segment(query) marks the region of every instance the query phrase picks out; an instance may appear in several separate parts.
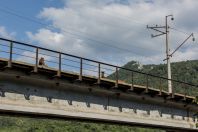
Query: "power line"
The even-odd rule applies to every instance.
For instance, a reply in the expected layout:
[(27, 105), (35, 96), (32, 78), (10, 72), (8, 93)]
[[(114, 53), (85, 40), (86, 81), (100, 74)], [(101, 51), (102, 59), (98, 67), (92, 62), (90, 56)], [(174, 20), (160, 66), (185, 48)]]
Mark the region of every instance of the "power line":
[[(125, 20), (126, 22), (126, 20), (130, 22), (136, 23), (140, 25), (145, 26), (146, 24), (141, 21), (135, 20), (134, 21), (134, 17), (130, 17), (124, 16), (120, 14), (121, 15), (117, 14), (116, 15), (116, 16), (111, 13), (108, 13), (107, 11), (105, 12), (100, 12), (101, 14), (105, 14), (112, 17), (117, 18), (119, 18), (116, 20), (120, 19), (121, 20)], [(112, 23), (108, 23), (103, 21), (100, 22), (110, 25), (114, 28), (118, 29), (118, 27), (123, 28), (123, 27), (126, 28), (125, 26), (117, 25), (113, 25)], [(78, 0), (78, 2), (83, 4), (86, 3), (90, 3), (87, 1)], [(15, 12), (17, 12), (8, 7), (5, 7), (5, 9), (8, 9), (13, 11)], [(70, 12), (71, 15), (73, 12)], [(129, 28), (128, 26), (127, 28)], [(82, 2), (79, 2), (80, 1)]]
[(171, 29), (184, 34), (187, 35), (188, 35), (190, 34), (182, 30), (180, 30), (174, 27), (170, 27), (170, 29)]
[[(133, 22), (134, 24), (134, 22), (143, 26), (145, 26), (145, 23), (142, 22), (137, 20), (134, 20), (134, 18), (125, 16), (119, 16), (121, 17), (117, 16), (116, 16), (110, 13), (106, 12), (102, 12), (102, 14), (105, 14), (112, 17), (122, 19), (126, 21), (126, 18), (129, 22)], [(118, 29), (128, 28), (126, 29), (130, 28), (122, 25), (114, 25), (114, 24), (103, 21), (99, 21), (105, 24), (112, 25), (110, 26), (116, 29), (120, 28)], [(17, 11), (12, 9), (8, 7), (4, 7), (4, 9), (8, 9), (14, 11), (12, 12), (17, 12)], [(84, 2), (81, 1), (80, 3), (83, 3), (81, 4), (86, 3), (90, 3), (87, 1), (82, 1)], [(70, 14), (74, 14), (74, 12), (70, 12)], [(79, 1), (81, 0), (77, 1), (79, 2)]]
[[(145, 26), (146, 24), (141, 21), (137, 20), (134, 20), (134, 17), (130, 17), (124, 16), (120, 14), (116, 13), (116, 16), (111, 13), (109, 13), (106, 11), (107, 12), (102, 12), (102, 13), (112, 17), (117, 18), (122, 20), (126, 20), (134, 23), (134, 22), (138, 24), (143, 25)], [(89, 2), (85, 0), (86, 1), (82, 0), (78, 0), (78, 2), (84, 4), (84, 3), (91, 4)]]
[[(102, 12), (102, 13), (107, 15), (110, 16), (121, 19), (124, 19), (134, 23), (134, 22), (138, 24), (143, 25), (145, 26), (146, 24), (141, 21), (137, 20), (134, 20), (134, 17), (130, 17), (124, 16), (120, 14), (113, 15), (113, 14), (106, 12)], [(186, 31), (181, 30), (176, 27), (171, 27), (169, 28), (178, 32), (180, 32), (184, 34), (189, 36), (191, 34), (186, 32)], [(89, 4), (91, 3), (86, 0), (78, 0), (78, 2), (81, 1), (80, 3), (85, 4), (83, 3), (87, 3)], [(198, 33), (193, 33), (196, 34), (198, 35)]]
[[(135, 22), (138, 24), (145, 25), (145, 23), (142, 23), (141, 21), (133, 20), (135, 19), (131, 17), (128, 17), (124, 16), (126, 17), (120, 16), (122, 17), (117, 16), (120, 14), (116, 14), (116, 16), (111, 14), (111, 13), (106, 12), (102, 12), (102, 13), (110, 16), (119, 18), (120, 19), (126, 19), (124, 20), (129, 19), (127, 20), (132, 21), (132, 19), (134, 23)], [(178, 29), (174, 27), (170, 27), (170, 29), (171, 29), (184, 34), (190, 36), (188, 35), (190, 34), (185, 31)], [(81, 1), (81, 2), (82, 4), (84, 2), (85, 3), (90, 3), (88, 1), (84, 1), (84, 0), (83, 1), (83, 2), (82, 1), (83, 0), (77, 0), (79, 1), (77, 2)], [(193, 33), (195, 36), (195, 34), (198, 35), (198, 33)]]
[[(191, 34), (186, 32), (187, 31), (180, 30), (174, 27), (170, 27), (170, 29), (171, 29), (184, 34), (189, 36)], [(198, 35), (198, 33), (194, 33), (193, 31), (194, 36), (195, 35)], [(196, 38), (195, 36), (193, 37)]]
[[(7, 9), (12, 10), (11, 15), (15, 15), (16, 14), (17, 16), (18, 17), (23, 17), (22, 20), (25, 16), (25, 20), (27, 18), (29, 22), (29, 20), (32, 21), (32, 19), (35, 23), (46, 26), (50, 28), (56, 28), (57, 30), (57, 27), (55, 27), (52, 25), (49, 27), (50, 26), (44, 23), (42, 23), (31, 18), (23, 15), (24, 16), (20, 15), (17, 14), (17, 13), (14, 13), (18, 11), (15, 11), (9, 8), (4, 9), (0, 8), (1, 11), (2, 9), (2, 11), (10, 14), (10, 11), (6, 10)], [(69, 27), (71, 28), (67, 27), (67, 30), (70, 30), (84, 34), (85, 34), (85, 32), (79, 31), (80, 30), (77, 31), (76, 29)], [(117, 44), (119, 44), (122, 42), (117, 42), (117, 41), (105, 38), (106, 40)], [(145, 50), (148, 50), (148, 49), (142, 47), (132, 46), (134, 47)], [(99, 36), (94, 36), (86, 33), (89, 37), (90, 36), (97, 37)], [(109, 24), (112, 25), (113, 28), (118, 28), (117, 26), (115, 27), (115, 25)], [(151, 48), (149, 50), (157, 51), (159, 51), (155, 49), (151, 49)], [(123, 26), (118, 25), (121, 27)], [(64, 31), (67, 32), (69, 31)], [(99, 41), (98, 39), (97, 41)]]
[[(47, 26), (48, 29), (58, 29), (52, 25), (50, 25), (50, 26), (46, 24), (33, 19), (25, 16), (23, 16), (13, 12), (0, 8), (1, 11), (9, 14), (12, 15), (16, 16), (22, 19), (24, 19), (28, 21), (29, 21), (45, 26)], [(97, 40), (87, 37), (86, 38), (87, 40), (96, 42), (107, 46), (121, 50), (123, 50), (131, 53), (131, 52), (137, 55), (140, 55), (136, 52), (132, 51), (128, 49), (126, 49), (112, 45), (106, 43), (101, 41)], [(64, 32), (70, 34), (74, 36), (82, 37), (86, 37), (78, 34), (75, 34), (75, 33), (64, 30), (63, 30)], [(142, 48), (138, 47), (138, 48), (142, 49), (146, 49), (144, 48)]]
[[(103, 42), (99, 40), (91, 39), (93, 38), (86, 37), (82, 35), (81, 35), (71, 32), (64, 30), (63, 30), (64, 32), (74, 36), (77, 36), (81, 38), (84, 37), (89, 41), (93, 41), (104, 45), (110, 47), (117, 49), (126, 51), (132, 53), (133, 53), (140, 56), (139, 53), (139, 52), (132, 51), (128, 49), (123, 48), (116, 46)], [(32, 18), (20, 15), (17, 14), (17, 13), (2, 9), (0, 9), (0, 10), (4, 10), (2, 11), (10, 14), (13, 15), (14, 15), (20, 18), (25, 19), (29, 21), (31, 21), (38, 24), (45, 26), (47, 26), (48, 29), (56, 29), (58, 28), (51, 25), (50, 26), (46, 24), (33, 19)], [(111, 13), (107, 13), (101, 12), (104, 14), (108, 14), (112, 16), (112, 14)], [(149, 49), (138, 47), (136, 47), (140, 49), (144, 49), (148, 50)], [(115, 43), (119, 43), (113, 40), (108, 40), (113, 42)], [(177, 31), (181, 32), (175, 28), (173, 28), (173, 30)], [(154, 50), (153, 49), (151, 50), (156, 51), (158, 50)], [(71, 29), (69, 30), (73, 30), (73, 31), (75, 30)], [(142, 22), (141, 25), (143, 24)], [(137, 46), (132, 46), (135, 47)], [(113, 17), (115, 17), (114, 15)], [(80, 32), (79, 30), (78, 32)], [(82, 31), (81, 33), (83, 33)]]
[[(145, 23), (142, 22), (137, 20), (134, 20), (134, 18), (130, 17), (123, 16), (119, 17), (117, 13), (116, 16), (110, 13), (106, 12), (102, 12), (102, 14), (106, 14), (106, 15), (121, 19), (126, 19), (124, 20), (128, 19), (128, 21), (133, 22), (135, 22), (141, 25), (144, 25), (145, 27)], [(184, 34), (188, 35), (190, 34), (184, 31), (180, 30), (179, 29), (170, 27), (170, 29), (172, 29), (176, 31), (180, 32)], [(108, 24), (110, 25), (114, 28), (118, 29), (118, 27), (122, 27), (121, 28), (124, 26), (116, 25), (116, 26), (110, 23), (107, 23), (103, 21), (102, 23)], [(108, 41), (109, 41), (119, 44), (121, 44), (116, 41), (109, 39), (104, 38)], [(83, 3), (88, 3), (89, 5), (89, 2), (87, 1), (78, 0), (78, 2), (81, 1), (80, 3), (85, 4)], [(28, 18), (36, 22), (36, 23), (40, 24), (42, 23), (38, 22), (40, 23), (37, 22), (39, 21), (35, 21), (34, 19), (27, 17), (25, 18)], [(134, 46), (132, 46), (140, 49), (144, 49), (145, 51), (145, 48)], [(17, 12), (7, 7), (6, 9), (12, 10), (12, 11)], [(159, 51), (155, 49), (154, 49), (150, 49), (148, 50)], [(80, 31), (76, 31), (79, 32), (80, 32), (84, 34), (84, 32)], [(42, 24), (42, 25), (49, 26), (43, 23)], [(73, 29), (70, 28), (71, 31), (72, 29), (74, 31), (74, 27)], [(138, 55), (140, 54), (135, 53)], [(68, 27), (66, 28), (69, 29)], [(54, 28), (56, 28), (55, 26)], [(195, 32), (194, 34), (196, 34)], [(88, 35), (90, 35), (89, 33)]]
[[(139, 20), (138, 21), (137, 18), (125, 16), (122, 15), (117, 13), (118, 14), (114, 15), (113, 14), (106, 11), (107, 12), (103, 12), (101, 13), (105, 14), (109, 16), (113, 16), (112, 17), (121, 19), (126, 20), (130, 21), (128, 22), (133, 22), (134, 24), (134, 22), (141, 25), (145, 26), (147, 24), (143, 22)], [(190, 35), (190, 33), (188, 33), (185, 31), (181, 30), (176, 27), (171, 27), (169, 28), (179, 32), (183, 33), (187, 35)], [(86, 3), (91, 4), (87, 1), (89, 0), (75, 0), (83, 4)], [(194, 33), (193, 31), (193, 33), (198, 35), (198, 33)], [(135, 18), (136, 20), (134, 20)]]
[[(111, 17), (117, 18), (117, 20), (122, 20), (127, 21), (126, 20), (131, 23), (131, 22), (134, 23), (141, 25), (145, 27), (146, 23), (142, 22), (143, 21), (137, 20), (137, 19), (133, 17), (123, 16), (122, 14), (116, 13), (116, 15), (106, 11), (104, 12), (99, 12), (100, 14), (104, 14)], [(91, 3), (87, 0), (75, 0), (79, 3), (84, 4), (86, 3), (89, 4)], [(108, 23), (104, 22), (102, 23), (108, 24), (112, 26), (114, 28), (118, 28), (118, 26), (122, 28), (122, 27), (127, 28), (124, 26), (116, 25), (116, 27), (112, 23)], [(151, 49), (154, 50), (156, 49)], [(122, 22), (124, 21), (120, 21)]]
[[(170, 29), (171, 29), (178, 32), (182, 33), (188, 36), (192, 34), (190, 34), (182, 30), (176, 29), (178, 28), (170, 27)], [(194, 43), (198, 44), (196, 41), (197, 40), (195, 35), (198, 35), (198, 33), (194, 33), (193, 31), (193, 39)]]

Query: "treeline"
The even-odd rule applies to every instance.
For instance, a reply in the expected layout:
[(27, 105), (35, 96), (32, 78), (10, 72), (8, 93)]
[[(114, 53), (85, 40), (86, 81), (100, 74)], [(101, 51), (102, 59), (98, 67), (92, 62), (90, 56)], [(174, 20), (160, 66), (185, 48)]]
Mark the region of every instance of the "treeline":
[[(183, 94), (186, 93), (189, 95), (198, 96), (198, 64), (198, 60), (192, 60), (190, 61), (186, 61), (171, 63), (172, 73), (172, 79), (181, 81), (196, 85), (197, 85), (197, 87), (195, 87), (188, 85), (175, 82), (172, 82), (174, 92), (181, 93)], [(167, 66), (166, 64), (152, 65), (154, 64), (147, 65), (143, 65), (137, 62), (133, 61), (127, 63), (127, 64), (123, 66), (125, 68), (150, 74), (167, 78)], [(132, 78), (132, 73), (128, 71), (121, 69), (118, 72), (118, 76), (119, 80), (129, 83), (133, 83), (139, 85), (146, 85), (147, 83), (147, 76), (139, 73), (133, 72), (133, 81)], [(148, 82), (149, 87), (152, 87), (158, 89), (162, 86), (162, 89), (166, 91), (168, 90), (167, 85), (167, 80), (163, 79), (156, 78), (154, 77), (148, 76)], [(114, 80), (116, 77), (115, 73), (114, 73), (107, 77)]]

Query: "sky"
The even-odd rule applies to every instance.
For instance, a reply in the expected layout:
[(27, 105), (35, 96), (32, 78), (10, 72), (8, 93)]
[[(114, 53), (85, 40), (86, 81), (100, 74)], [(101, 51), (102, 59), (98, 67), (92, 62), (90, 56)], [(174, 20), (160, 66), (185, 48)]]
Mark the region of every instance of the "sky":
[[(157, 33), (146, 28), (147, 25), (152, 26), (158, 25), (163, 27), (165, 24), (165, 16), (170, 14), (174, 16), (174, 21), (168, 18), (168, 23), (170, 27), (169, 38), (170, 47), (172, 52), (193, 32), (196, 40), (194, 43), (190, 38), (174, 55), (171, 59), (172, 62), (191, 60), (198, 60), (198, 18), (196, 13), (198, 12), (198, 0), (101, 0), (21, 0), (0, 0), (0, 37), (8, 38), (59, 51), (116, 65), (121, 66), (130, 61), (134, 60), (144, 64), (159, 64), (164, 63), (165, 55), (165, 35), (151, 39), (151, 34), (155, 34)], [(31, 53), (27, 51), (23, 51), (22, 54), (31, 56)]]

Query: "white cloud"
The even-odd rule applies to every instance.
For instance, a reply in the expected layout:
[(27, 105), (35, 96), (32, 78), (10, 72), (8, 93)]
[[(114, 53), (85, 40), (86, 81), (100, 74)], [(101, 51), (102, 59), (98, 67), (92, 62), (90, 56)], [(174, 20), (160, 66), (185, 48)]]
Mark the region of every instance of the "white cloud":
[(11, 39), (13, 39), (16, 35), (16, 33), (14, 32), (9, 33), (4, 26), (0, 26), (0, 37)]
[(40, 43), (48, 44), (49, 47), (54, 49), (54, 48), (58, 47), (62, 47), (60, 46), (62, 45), (64, 41), (63, 42), (64, 37), (63, 35), (59, 33), (55, 33), (47, 29), (39, 29), (37, 34), (33, 35), (31, 32), (27, 32), (28, 37), (33, 40), (39, 40), (39, 44)]
[(173, 57), (173, 61), (177, 62), (180, 61), (186, 61), (192, 59), (193, 60), (197, 60), (198, 58), (198, 54), (197, 56), (198, 52), (198, 48), (196, 44), (196, 46), (191, 46), (195, 48), (187, 48), (183, 51), (179, 51), (175, 53), (175, 55)]
[[(44, 27), (35, 33), (28, 32), (27, 34), (31, 40), (38, 41), (43, 46), (68, 53), (99, 60), (114, 64), (121, 65), (131, 60), (137, 60), (143, 63), (162, 63), (165, 55), (165, 36), (153, 39), (150, 38), (150, 32), (146, 28), (146, 24), (155, 24), (164, 25), (164, 21), (165, 15), (174, 14), (175, 20), (171, 26), (178, 25), (178, 27), (182, 27), (190, 32), (198, 28), (196, 24), (198, 18), (193, 16), (192, 14), (198, 11), (198, 1), (194, 0), (180, 0), (182, 1), (175, 0), (168, 2), (164, 0), (159, 1), (155, 0), (151, 1), (143, 1), (145, 0), (137, 1), (129, 1), (125, 0), (125, 2), (110, 0), (101, 1), (97, 0), (65, 0), (65, 6), (61, 8), (55, 8), (53, 7), (45, 8), (40, 12), (39, 16), (42, 20), (46, 20), (52, 23), (53, 27), (56, 27), (57, 30), (50, 30)], [(197, 59), (196, 55), (197, 51), (191, 47), (185, 46), (186, 50), (176, 53), (181, 57), (174, 56), (173, 61), (177, 61), (187, 59)], [(182, 35), (179, 33), (171, 34), (171, 43), (173, 48), (175, 48), (181, 40), (185, 39), (186, 35)], [(115, 47), (119, 47), (121, 49), (116, 49)], [(109, 47), (104, 45), (110, 45)], [(125, 49), (127, 50), (120, 50)]]
[(84, 44), (82, 39), (76, 39), (78, 38), (73, 39), (72, 35), (70, 39), (70, 37), (66, 37), (65, 38), (64, 33), (59, 33), (50, 31), (49, 29), (43, 29), (45, 28), (41, 29), (35, 34), (30, 33), (32, 32), (27, 32), (28, 37), (32, 40), (37, 40), (41, 45), (42, 43), (44, 47), (53, 49), (59, 51), (72, 53), (76, 53), (76, 52), (80, 55), (86, 56), (90, 54), (87, 52), (91, 51), (88, 46), (86, 48), (86, 44)]

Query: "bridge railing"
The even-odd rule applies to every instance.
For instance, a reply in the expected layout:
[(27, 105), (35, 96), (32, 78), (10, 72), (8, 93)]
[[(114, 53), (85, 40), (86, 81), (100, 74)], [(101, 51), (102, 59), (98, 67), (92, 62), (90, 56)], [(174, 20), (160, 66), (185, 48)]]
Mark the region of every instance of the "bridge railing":
[[(138, 71), (105, 63), (89, 59), (73, 55), (68, 54), (61, 52), (37, 46), (11, 40), (2, 38), (0, 38), (0, 58), (8, 59), (8, 67), (12, 67), (12, 61), (18, 61), (30, 64), (34, 66), (34, 72), (38, 71), (39, 64), (39, 60), (42, 56), (45, 60), (46, 65), (47, 64), (46, 68), (52, 68), (57, 71), (57, 76), (61, 76), (62, 71), (76, 73), (79, 77), (79, 80), (83, 80), (83, 76), (91, 76), (97, 79), (97, 82), (100, 83), (101, 79), (105, 78), (114, 81), (116, 87), (118, 87), (119, 83), (126, 83), (130, 84), (132, 88), (136, 85), (144, 86), (147, 92), (151, 88), (159, 89), (161, 93), (163, 91), (168, 92), (167, 83), (168, 79), (167, 78)], [(173, 84), (173, 91), (187, 96), (188, 95), (198, 96), (198, 86), (189, 83), (171, 79)], [(129, 79), (123, 78), (123, 75)]]

